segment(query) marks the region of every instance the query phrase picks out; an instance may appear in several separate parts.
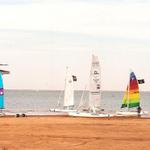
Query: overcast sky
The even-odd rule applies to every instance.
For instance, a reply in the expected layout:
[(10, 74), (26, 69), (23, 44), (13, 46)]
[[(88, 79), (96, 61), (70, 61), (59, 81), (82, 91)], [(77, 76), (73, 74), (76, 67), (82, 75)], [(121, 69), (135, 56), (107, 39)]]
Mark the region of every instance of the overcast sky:
[(77, 75), (78, 81), (75, 85), (75, 90), (84, 89), (85, 85), (88, 85), (91, 59), (92, 53), (98, 55), (101, 64), (102, 78), (102, 90), (125, 90), (128, 81), (129, 71), (131, 68), (135, 72), (138, 78), (144, 78), (147, 84), (140, 86), (142, 90), (150, 90), (150, 8), (150, 0), (0, 0), (0, 63), (8, 63), (9, 65), (8, 69), (12, 72), (10, 75), (4, 77), (5, 87), (7, 89), (29, 89), (56, 90), (63, 89), (64, 87), (65, 70), (66, 66), (71, 66), (73, 74)]

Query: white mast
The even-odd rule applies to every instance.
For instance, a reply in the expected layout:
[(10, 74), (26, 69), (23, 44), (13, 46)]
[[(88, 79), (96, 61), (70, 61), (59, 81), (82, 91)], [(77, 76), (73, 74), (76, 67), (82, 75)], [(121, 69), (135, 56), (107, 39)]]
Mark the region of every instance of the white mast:
[(65, 82), (64, 97), (64, 108), (67, 109), (73, 109), (74, 103), (74, 93), (73, 82), (73, 78), (71, 73), (71, 69), (68, 67), (66, 67), (66, 75)]
[(84, 106), (85, 104), (85, 102), (84, 97), (83, 99), (86, 89), (86, 85), (85, 88), (82, 93), (81, 97), (80, 102), (77, 109), (78, 111), (82, 108), (86, 106)]
[(100, 94), (101, 87), (100, 71), (100, 66), (99, 61), (97, 56), (92, 55), (92, 61), (90, 74), (90, 78), (89, 93), (89, 107), (90, 111), (95, 112), (99, 107), (100, 109), (100, 105), (101, 93)]

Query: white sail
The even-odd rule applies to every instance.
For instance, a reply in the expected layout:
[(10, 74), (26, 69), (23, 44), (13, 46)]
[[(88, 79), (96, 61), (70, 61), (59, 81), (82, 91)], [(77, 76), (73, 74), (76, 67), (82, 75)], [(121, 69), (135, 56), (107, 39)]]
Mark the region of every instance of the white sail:
[(112, 114), (108, 114), (102, 111), (100, 107), (101, 93), (101, 77), (100, 64), (97, 56), (92, 55), (92, 61), (90, 75), (89, 90), (89, 94), (88, 107), (84, 107), (85, 103), (85, 101), (83, 101), (83, 97), (84, 93), (82, 95), (80, 104), (77, 112), (69, 112), (69, 116), (84, 117), (109, 117), (113, 116)]
[(64, 94), (64, 108), (67, 109), (73, 108), (74, 104), (74, 90), (73, 83), (73, 79), (70, 68), (68, 66), (66, 69), (65, 87)]
[(95, 112), (96, 112), (97, 109), (100, 108), (100, 104), (101, 92), (100, 94), (101, 87), (100, 72), (100, 64), (97, 56), (92, 55), (92, 61), (90, 74), (90, 78), (89, 93), (89, 107), (90, 111)]

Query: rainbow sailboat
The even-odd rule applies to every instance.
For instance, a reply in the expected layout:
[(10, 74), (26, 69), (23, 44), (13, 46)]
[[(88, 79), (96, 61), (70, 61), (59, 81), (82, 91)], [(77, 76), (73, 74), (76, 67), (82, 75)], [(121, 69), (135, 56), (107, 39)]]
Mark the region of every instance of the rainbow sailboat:
[[(143, 111), (141, 111), (140, 103), (140, 99), (139, 84), (139, 80), (137, 80), (137, 79), (134, 72), (132, 71), (131, 73), (130, 71), (129, 82), (127, 86), (127, 88), (124, 95), (121, 107), (123, 109), (128, 108), (126, 109), (128, 110), (124, 111), (117, 112), (117, 115), (132, 116), (139, 115), (139, 113), (142, 114), (147, 114), (147, 112)], [(134, 108), (136, 109), (133, 109)]]
[(139, 91), (138, 80), (137, 80), (135, 75), (134, 72), (132, 72), (130, 73), (129, 86), (128, 84), (127, 89), (123, 98), (123, 102), (121, 108), (126, 108), (124, 107), (130, 108), (139, 107), (140, 105), (140, 95)]

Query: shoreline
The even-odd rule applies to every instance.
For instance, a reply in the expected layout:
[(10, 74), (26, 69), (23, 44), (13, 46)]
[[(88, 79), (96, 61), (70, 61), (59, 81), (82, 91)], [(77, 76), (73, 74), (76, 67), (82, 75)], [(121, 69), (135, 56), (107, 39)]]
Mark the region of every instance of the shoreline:
[(27, 117), (31, 118), (35, 118), (33, 117), (37, 118), (41, 117), (39, 118), (47, 118), (56, 117), (63, 118), (63, 117), (67, 118), (65, 117), (70, 118), (74, 118), (78, 119), (79, 118), (94, 119), (101, 119), (99, 120), (104, 119), (104, 120), (107, 119), (105, 120), (110, 119), (108, 120), (115, 119), (149, 119), (150, 121), (150, 117), (145, 117), (139, 116), (141, 117), (137, 116), (117, 116), (103, 117), (88, 117), (76, 116), (78, 117), (74, 116), (62, 115), (27, 115), (23, 117), (22, 116), (16, 117), (16, 115), (3, 115), (5, 116), (0, 116), (0, 118), (29, 118)]

